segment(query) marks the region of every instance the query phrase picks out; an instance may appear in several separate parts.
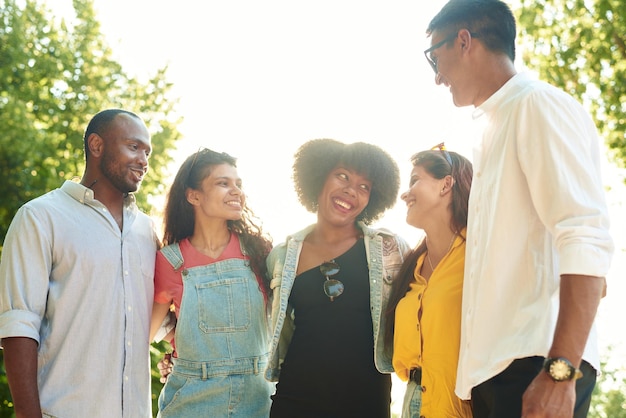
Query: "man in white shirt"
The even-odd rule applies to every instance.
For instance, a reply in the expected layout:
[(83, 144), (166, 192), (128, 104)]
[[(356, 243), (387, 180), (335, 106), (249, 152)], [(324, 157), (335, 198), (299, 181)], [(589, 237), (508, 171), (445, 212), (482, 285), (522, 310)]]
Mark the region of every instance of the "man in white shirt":
[(474, 417), (586, 417), (599, 363), (594, 321), (598, 305), (605, 292), (605, 276), (608, 272), (613, 244), (608, 232), (609, 220), (600, 173), (600, 155), (597, 131), (590, 117), (573, 98), (552, 86), (516, 72), (514, 67), (516, 24), (510, 8), (500, 0), (450, 0), (432, 20), (427, 29), (433, 45), (424, 52), (436, 75), (436, 83), (448, 87), (456, 106), (475, 106), (474, 118), (486, 119), (486, 127), (474, 157), (474, 178), (470, 197), (462, 316), (461, 343), (456, 392), (459, 397), (472, 400)]
[(151, 151), (150, 135), (143, 121), (135, 114), (119, 109), (108, 109), (94, 115), (85, 132), (86, 170), (80, 182), (66, 181), (61, 187), (25, 204), (14, 217), (5, 239), (0, 266), (0, 335), (7, 375), (17, 417), (122, 417), (126, 418), (151, 417), (149, 342), (148, 330), (153, 298), (153, 277), (157, 240), (152, 221), (137, 208), (132, 192), (137, 191), (148, 168), (148, 157)]

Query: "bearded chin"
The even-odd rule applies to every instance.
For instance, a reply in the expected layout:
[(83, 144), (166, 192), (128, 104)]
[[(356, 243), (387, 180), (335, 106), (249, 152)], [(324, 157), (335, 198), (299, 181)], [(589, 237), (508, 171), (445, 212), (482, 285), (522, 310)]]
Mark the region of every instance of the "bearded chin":
[(127, 171), (119, 163), (105, 155), (101, 161), (100, 166), (101, 174), (117, 189), (122, 193), (126, 195), (130, 193), (135, 192), (139, 189), (140, 183), (135, 183), (130, 181), (122, 175)]

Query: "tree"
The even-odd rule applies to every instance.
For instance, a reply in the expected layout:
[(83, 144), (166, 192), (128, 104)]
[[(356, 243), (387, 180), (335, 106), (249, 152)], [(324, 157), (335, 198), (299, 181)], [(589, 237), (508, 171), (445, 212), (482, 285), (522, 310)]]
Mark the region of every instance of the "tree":
[[(175, 110), (178, 100), (169, 97), (172, 84), (166, 80), (167, 68), (158, 69), (145, 83), (124, 73), (122, 66), (112, 59), (112, 50), (107, 46), (94, 12), (92, 0), (73, 0), (74, 16), (65, 20), (58, 20), (49, 9), (35, 0), (0, 0), (0, 177), (0, 252), (9, 223), (19, 207), (29, 200), (60, 186), (64, 180), (82, 175), (84, 164), (82, 135), (89, 119), (102, 108), (119, 107), (134, 111), (144, 118), (152, 135), (153, 154), (150, 159), (150, 169), (137, 196), (139, 207), (151, 213), (150, 198), (163, 195), (167, 166), (172, 160), (169, 152), (181, 136), (177, 128), (180, 121)], [(0, 349), (0, 417), (12, 417), (13, 411)], [(153, 389), (157, 394), (161, 387), (157, 375), (153, 380)], [(154, 356), (158, 358), (163, 347), (154, 345)]]
[[(593, 393), (592, 404), (589, 413), (589, 418), (626, 418), (626, 382), (626, 369), (622, 366), (619, 368), (609, 365), (607, 361), (608, 355), (601, 362), (601, 367), (602, 373), (599, 378)], [(613, 349), (609, 346), (608, 353), (609, 355)]]
[(173, 159), (167, 152), (180, 137), (177, 126), (181, 119), (172, 119), (177, 101), (167, 98), (172, 84), (166, 81), (166, 68), (157, 70), (153, 78), (144, 83), (125, 74), (120, 64), (111, 59), (112, 52), (105, 42), (94, 14), (92, 1), (74, 0), (75, 19), (69, 24), (58, 20), (37, 1), (0, 0), (0, 137), (0, 174), (3, 180), (0, 184), (0, 246), (3, 241), (10, 221), (19, 207), (27, 201), (57, 187), (65, 180), (82, 174), (84, 166), (82, 133), (89, 119), (99, 110), (109, 107), (123, 107), (136, 112), (145, 118), (153, 138), (153, 154), (150, 160), (150, 170), (137, 197), (141, 208), (150, 211), (149, 197), (163, 194), (163, 182), (166, 166)]
[(626, 2), (622, 0), (520, 0), (521, 7), (516, 9), (519, 26), (523, 60), (529, 68), (536, 70), (541, 78), (565, 90), (584, 103), (591, 113), (617, 164), (622, 167), (626, 165)]

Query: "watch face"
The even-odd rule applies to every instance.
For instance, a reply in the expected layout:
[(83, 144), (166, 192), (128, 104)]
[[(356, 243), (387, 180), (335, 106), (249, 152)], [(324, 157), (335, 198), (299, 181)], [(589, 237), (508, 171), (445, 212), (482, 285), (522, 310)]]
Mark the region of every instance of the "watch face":
[(565, 380), (569, 379), (571, 372), (569, 365), (565, 362), (557, 359), (551, 363), (549, 368), (550, 374), (555, 380)]

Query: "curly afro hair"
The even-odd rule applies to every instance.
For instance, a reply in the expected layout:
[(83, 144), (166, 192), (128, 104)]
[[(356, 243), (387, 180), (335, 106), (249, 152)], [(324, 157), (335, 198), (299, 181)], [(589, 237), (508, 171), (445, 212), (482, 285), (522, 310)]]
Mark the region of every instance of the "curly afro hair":
[(373, 183), (368, 204), (356, 220), (369, 224), (376, 220), (396, 203), (399, 189), (399, 170), (395, 161), (383, 150), (377, 146), (362, 142), (347, 144), (331, 139), (314, 139), (303, 144), (295, 154), (292, 174), (296, 192), (301, 203), (308, 211), (316, 213), (318, 205), (318, 198), (330, 172), (340, 166), (354, 171), (367, 178)]

